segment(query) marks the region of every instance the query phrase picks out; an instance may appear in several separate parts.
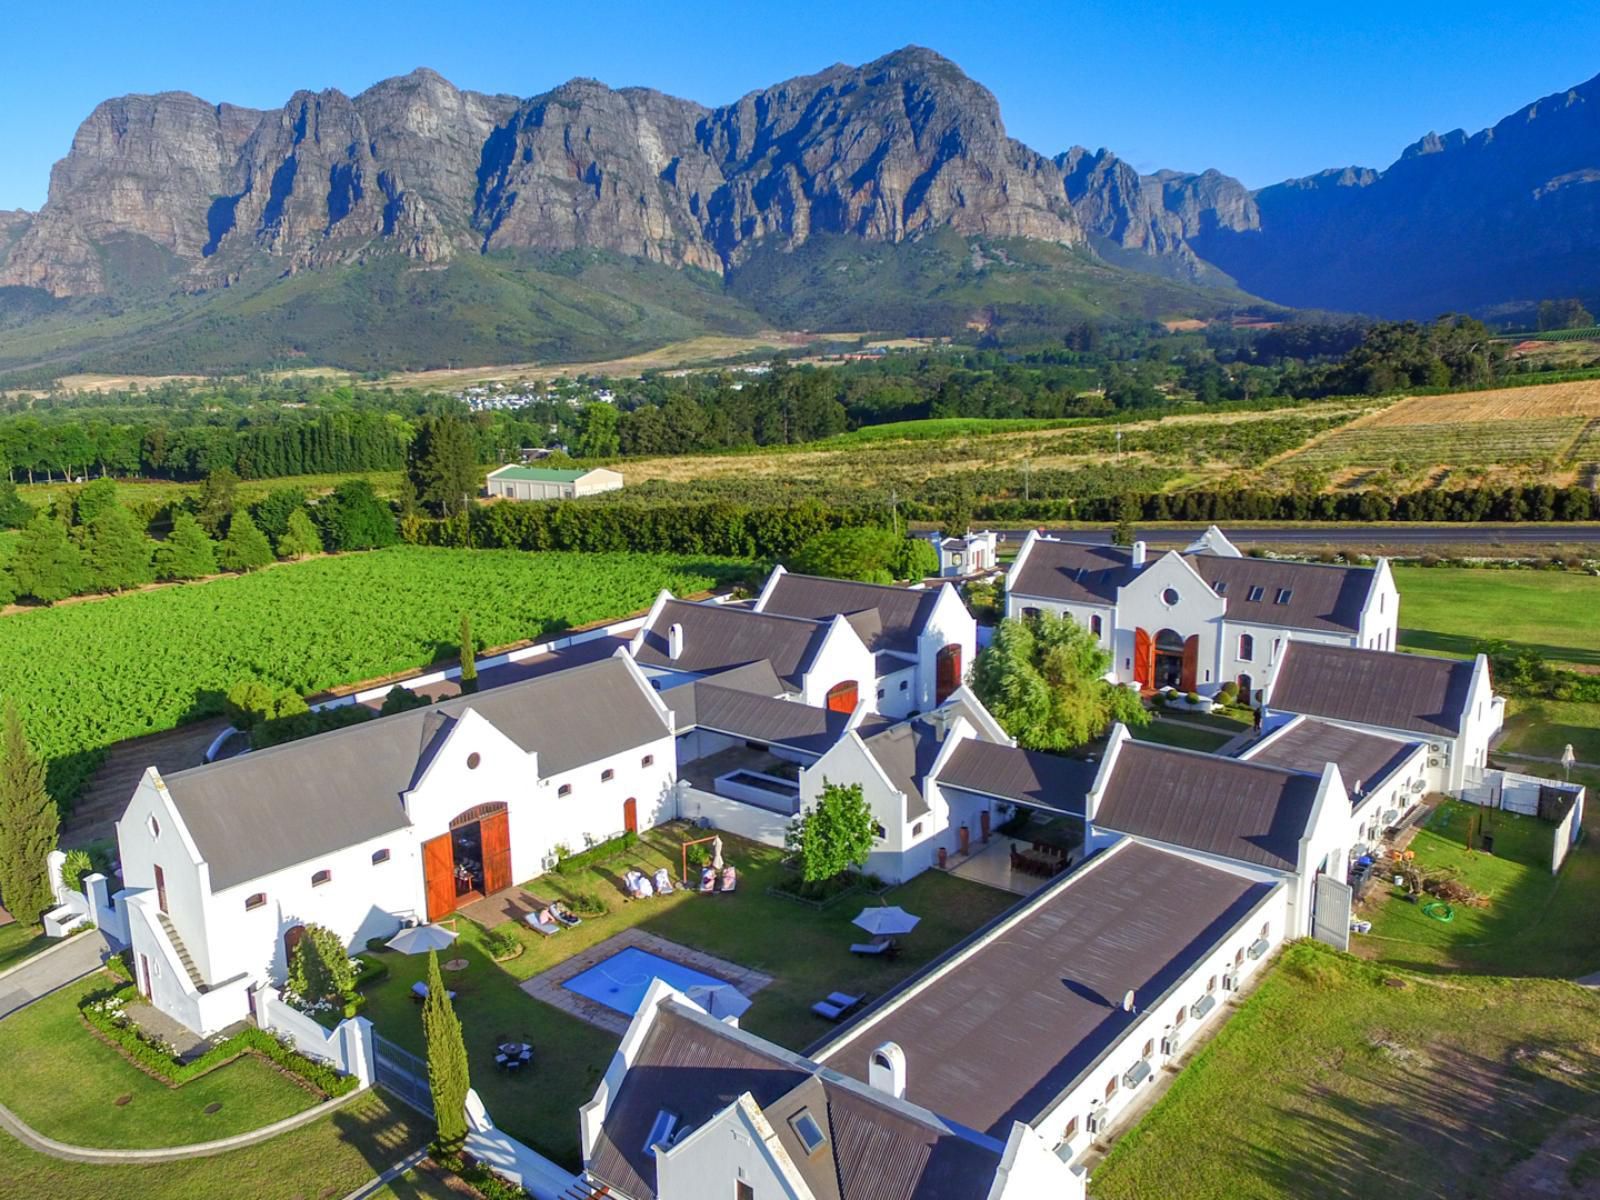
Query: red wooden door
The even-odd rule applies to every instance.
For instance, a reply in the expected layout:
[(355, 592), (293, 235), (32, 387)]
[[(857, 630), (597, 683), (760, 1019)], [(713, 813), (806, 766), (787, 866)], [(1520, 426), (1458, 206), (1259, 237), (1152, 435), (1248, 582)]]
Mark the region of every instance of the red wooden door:
[(1135, 682), (1146, 687), (1150, 687), (1154, 674), (1154, 643), (1148, 631), (1142, 628), (1136, 628), (1133, 662)]
[(160, 865), (154, 865), (155, 888), (157, 892), (158, 910), (163, 913), (169, 913), (164, 878), (164, 873)]
[(960, 687), (962, 674), (962, 648), (958, 643), (944, 646), (938, 653), (936, 668), (936, 703), (941, 703)]
[(454, 910), (455, 904), (454, 859), (450, 835), (446, 834), (426, 841), (423, 846), (423, 859), (427, 913), (429, 921), (434, 921)]
[(509, 830), (508, 811), (503, 809), (482, 819), (480, 823), (481, 842), (485, 875), (485, 892), (492, 894), (512, 885), (511, 859), (509, 845)]
[(827, 693), (826, 706), (828, 710), (848, 714), (853, 713), (858, 703), (858, 681), (851, 680), (837, 684)]
[(637, 804), (636, 798), (630, 797), (624, 801), (623, 811), (625, 831), (629, 833), (638, 833)]
[(1195, 692), (1197, 684), (1199, 645), (1198, 635), (1192, 635), (1184, 641), (1180, 685), (1184, 692)]

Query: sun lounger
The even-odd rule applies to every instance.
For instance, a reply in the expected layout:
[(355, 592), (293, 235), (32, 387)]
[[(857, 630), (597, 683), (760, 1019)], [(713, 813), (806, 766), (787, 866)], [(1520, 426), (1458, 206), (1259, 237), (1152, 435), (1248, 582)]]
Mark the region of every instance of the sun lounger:
[(827, 1002), (836, 1006), (848, 1009), (856, 1007), (864, 1002), (865, 996), (856, 996), (839, 992), (832, 992), (827, 998)]
[(715, 870), (708, 866), (703, 869), (701, 879), (699, 890), (703, 893), (711, 893), (715, 891), (717, 878)]
[(898, 952), (898, 945), (891, 939), (877, 939), (868, 943), (851, 944), (850, 953), (866, 957), (890, 957)]
[[(420, 1002), (426, 1000), (429, 993), (429, 988), (427, 983), (423, 981), (417, 981), (412, 984), (411, 992), (414, 999)], [(447, 990), (447, 997), (452, 1001), (456, 999), (456, 992)]]
[(737, 875), (734, 867), (730, 865), (724, 868), (721, 879), (721, 891), (724, 893), (730, 893), (735, 891), (737, 882)]
[(836, 992), (830, 994), (826, 1000), (813, 1003), (810, 1011), (825, 1019), (836, 1023), (862, 1003), (862, 997)]
[(664, 895), (670, 894), (675, 890), (666, 867), (661, 867), (654, 874), (654, 888), (657, 894)]
[(551, 936), (562, 931), (563, 927), (556, 919), (550, 908), (546, 907), (526, 914), (524, 919), (529, 926), (544, 936)]
[(624, 876), (624, 885), (631, 898), (638, 899), (650, 898), (654, 893), (654, 889), (649, 879), (636, 869), (629, 869)]
[(572, 927), (582, 924), (582, 919), (562, 902), (558, 901), (549, 906), (551, 912), (559, 923), (567, 927)]

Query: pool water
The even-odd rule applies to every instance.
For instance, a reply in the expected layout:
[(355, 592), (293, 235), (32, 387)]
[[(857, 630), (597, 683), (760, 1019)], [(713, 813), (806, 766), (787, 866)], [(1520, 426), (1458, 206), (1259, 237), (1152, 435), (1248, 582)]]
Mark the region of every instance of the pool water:
[(563, 983), (566, 989), (630, 1017), (637, 1011), (653, 979), (660, 979), (682, 992), (696, 985), (721, 986), (725, 981), (635, 947), (627, 947)]

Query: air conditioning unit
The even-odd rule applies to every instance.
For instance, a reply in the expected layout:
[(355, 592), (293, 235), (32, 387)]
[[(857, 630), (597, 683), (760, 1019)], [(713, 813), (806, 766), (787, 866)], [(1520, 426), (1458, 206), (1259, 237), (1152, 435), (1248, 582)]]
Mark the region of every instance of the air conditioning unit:
[(1135, 1088), (1151, 1076), (1152, 1068), (1148, 1060), (1140, 1059), (1123, 1075), (1122, 1079), (1124, 1086), (1131, 1090)]
[(1162, 1037), (1160, 1043), (1160, 1050), (1162, 1055), (1166, 1057), (1173, 1057), (1178, 1051), (1179, 1045), (1178, 1040), (1175, 1034), (1170, 1034)]
[(1096, 1135), (1101, 1132), (1104, 1124), (1104, 1115), (1100, 1109), (1096, 1108), (1088, 1113), (1085, 1124), (1087, 1132), (1091, 1135)]
[(1228, 972), (1223, 974), (1221, 982), (1223, 990), (1228, 991), (1232, 991), (1237, 990), (1238, 984), (1238, 976), (1233, 972)]
[(1429, 749), (1430, 753), (1436, 754), (1440, 752), (1442, 748), (1440, 742), (1429, 743)]
[(1195, 1019), (1202, 1019), (1213, 1010), (1217, 1003), (1216, 995), (1208, 992), (1191, 1006), (1191, 1016)]
[(555, 869), (559, 862), (558, 856), (552, 855), (546, 855), (541, 860), (541, 872), (547, 872)]

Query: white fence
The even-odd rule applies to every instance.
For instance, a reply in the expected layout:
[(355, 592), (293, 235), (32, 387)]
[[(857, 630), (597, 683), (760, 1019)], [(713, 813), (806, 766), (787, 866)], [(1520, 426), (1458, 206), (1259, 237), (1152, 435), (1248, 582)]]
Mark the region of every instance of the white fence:
[(1572, 802), (1561, 820), (1552, 825), (1551, 871), (1559, 871), (1570, 849), (1581, 833), (1586, 789), (1581, 785), (1491, 768), (1483, 772), (1481, 781), (1463, 790), (1462, 800), (1485, 807), (1497, 808), (1524, 816), (1538, 816), (1540, 809), (1540, 797), (1543, 790), (1552, 789), (1572, 795)]
[(793, 818), (752, 805), (730, 800), (691, 786), (680, 780), (676, 786), (678, 816), (693, 821), (703, 820), (718, 829), (775, 847), (783, 847), (787, 829)]

